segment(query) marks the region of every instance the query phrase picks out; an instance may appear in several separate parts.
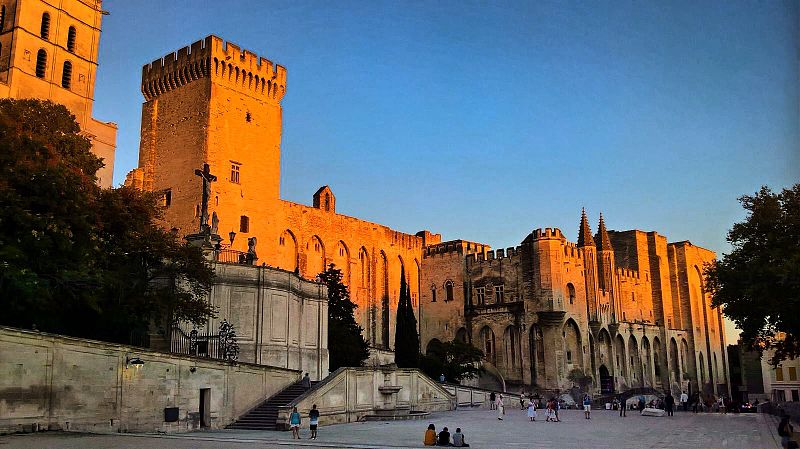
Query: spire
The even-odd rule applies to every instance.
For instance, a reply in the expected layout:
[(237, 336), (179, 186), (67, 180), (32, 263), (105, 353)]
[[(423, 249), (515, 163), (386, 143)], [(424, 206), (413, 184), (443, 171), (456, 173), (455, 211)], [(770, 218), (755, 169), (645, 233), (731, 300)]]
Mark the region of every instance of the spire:
[(582, 208), (581, 223), (580, 222), (579, 234), (577, 244), (578, 247), (591, 246), (595, 246), (591, 231), (588, 222), (584, 208)]
[(607, 230), (601, 212), (600, 218), (597, 237), (598, 245), (597, 247), (599, 251), (606, 250), (613, 250)]

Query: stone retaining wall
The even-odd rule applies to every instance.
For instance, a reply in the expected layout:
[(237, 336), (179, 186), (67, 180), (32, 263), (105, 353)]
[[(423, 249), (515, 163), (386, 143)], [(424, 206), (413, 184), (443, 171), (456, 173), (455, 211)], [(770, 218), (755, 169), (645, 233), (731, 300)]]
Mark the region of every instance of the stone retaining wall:
[[(139, 348), (4, 327), (0, 327), (0, 433), (42, 430), (69, 430), (135, 432), (182, 432), (202, 427), (222, 428), (259, 403), (299, 379), (300, 371), (242, 363), (232, 364), (218, 361), (150, 351)], [(165, 408), (177, 408), (177, 421), (165, 422)]]

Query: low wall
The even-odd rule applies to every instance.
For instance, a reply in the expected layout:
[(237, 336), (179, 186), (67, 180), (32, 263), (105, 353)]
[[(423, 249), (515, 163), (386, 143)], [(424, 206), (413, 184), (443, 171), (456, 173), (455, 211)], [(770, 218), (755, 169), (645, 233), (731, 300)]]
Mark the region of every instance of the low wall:
[[(449, 383), (441, 384), (449, 393), (455, 397), (459, 407), (489, 406), (490, 402), (490, 396), (493, 391), (474, 387)], [(504, 392), (494, 391), (495, 395), (503, 394), (505, 407), (518, 407), (521, 395), (512, 393)]]
[[(299, 379), (300, 371), (241, 363), (235, 364), (174, 354), (154, 352), (133, 347), (4, 327), (0, 327), (0, 434), (38, 429), (131, 432), (157, 431), (174, 432), (187, 431), (201, 427), (222, 428), (259, 403)], [(165, 408), (178, 408), (176, 421), (165, 422)], [(131, 359), (139, 359), (143, 364), (125, 363)]]
[[(303, 417), (303, 425), (308, 425), (308, 412), (315, 403), (320, 411), (320, 424), (324, 425), (357, 421), (380, 410), (392, 407), (399, 409), (414, 411), (439, 411), (452, 410), (456, 408), (455, 398), (440, 384), (434, 381), (416, 369), (407, 369), (383, 367), (359, 367), (355, 368), (341, 368), (311, 390), (298, 398), (289, 405), (278, 409), (278, 427), (288, 429), (289, 416), (293, 406), (297, 407)], [(379, 388), (390, 385), (402, 387), (396, 394), (388, 397), (380, 392)]]

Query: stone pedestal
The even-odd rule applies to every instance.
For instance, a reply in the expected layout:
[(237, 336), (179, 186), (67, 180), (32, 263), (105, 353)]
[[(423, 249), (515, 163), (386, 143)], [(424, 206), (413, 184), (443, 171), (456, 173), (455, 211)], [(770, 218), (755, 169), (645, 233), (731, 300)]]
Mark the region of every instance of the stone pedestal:
[(200, 248), (203, 252), (205, 258), (210, 261), (214, 260), (215, 251), (218, 249), (222, 239), (218, 234), (213, 234), (207, 230), (194, 234), (189, 234), (184, 237), (187, 242), (192, 246)]

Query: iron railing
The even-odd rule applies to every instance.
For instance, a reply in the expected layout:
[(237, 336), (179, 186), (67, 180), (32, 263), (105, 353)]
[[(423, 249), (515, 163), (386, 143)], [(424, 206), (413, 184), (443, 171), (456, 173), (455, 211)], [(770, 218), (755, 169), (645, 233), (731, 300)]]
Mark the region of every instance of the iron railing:
[(211, 334), (207, 332), (202, 332), (196, 329), (191, 331), (187, 334), (179, 326), (174, 326), (172, 330), (170, 346), (170, 350), (174, 353), (214, 359), (223, 359), (219, 336)]

